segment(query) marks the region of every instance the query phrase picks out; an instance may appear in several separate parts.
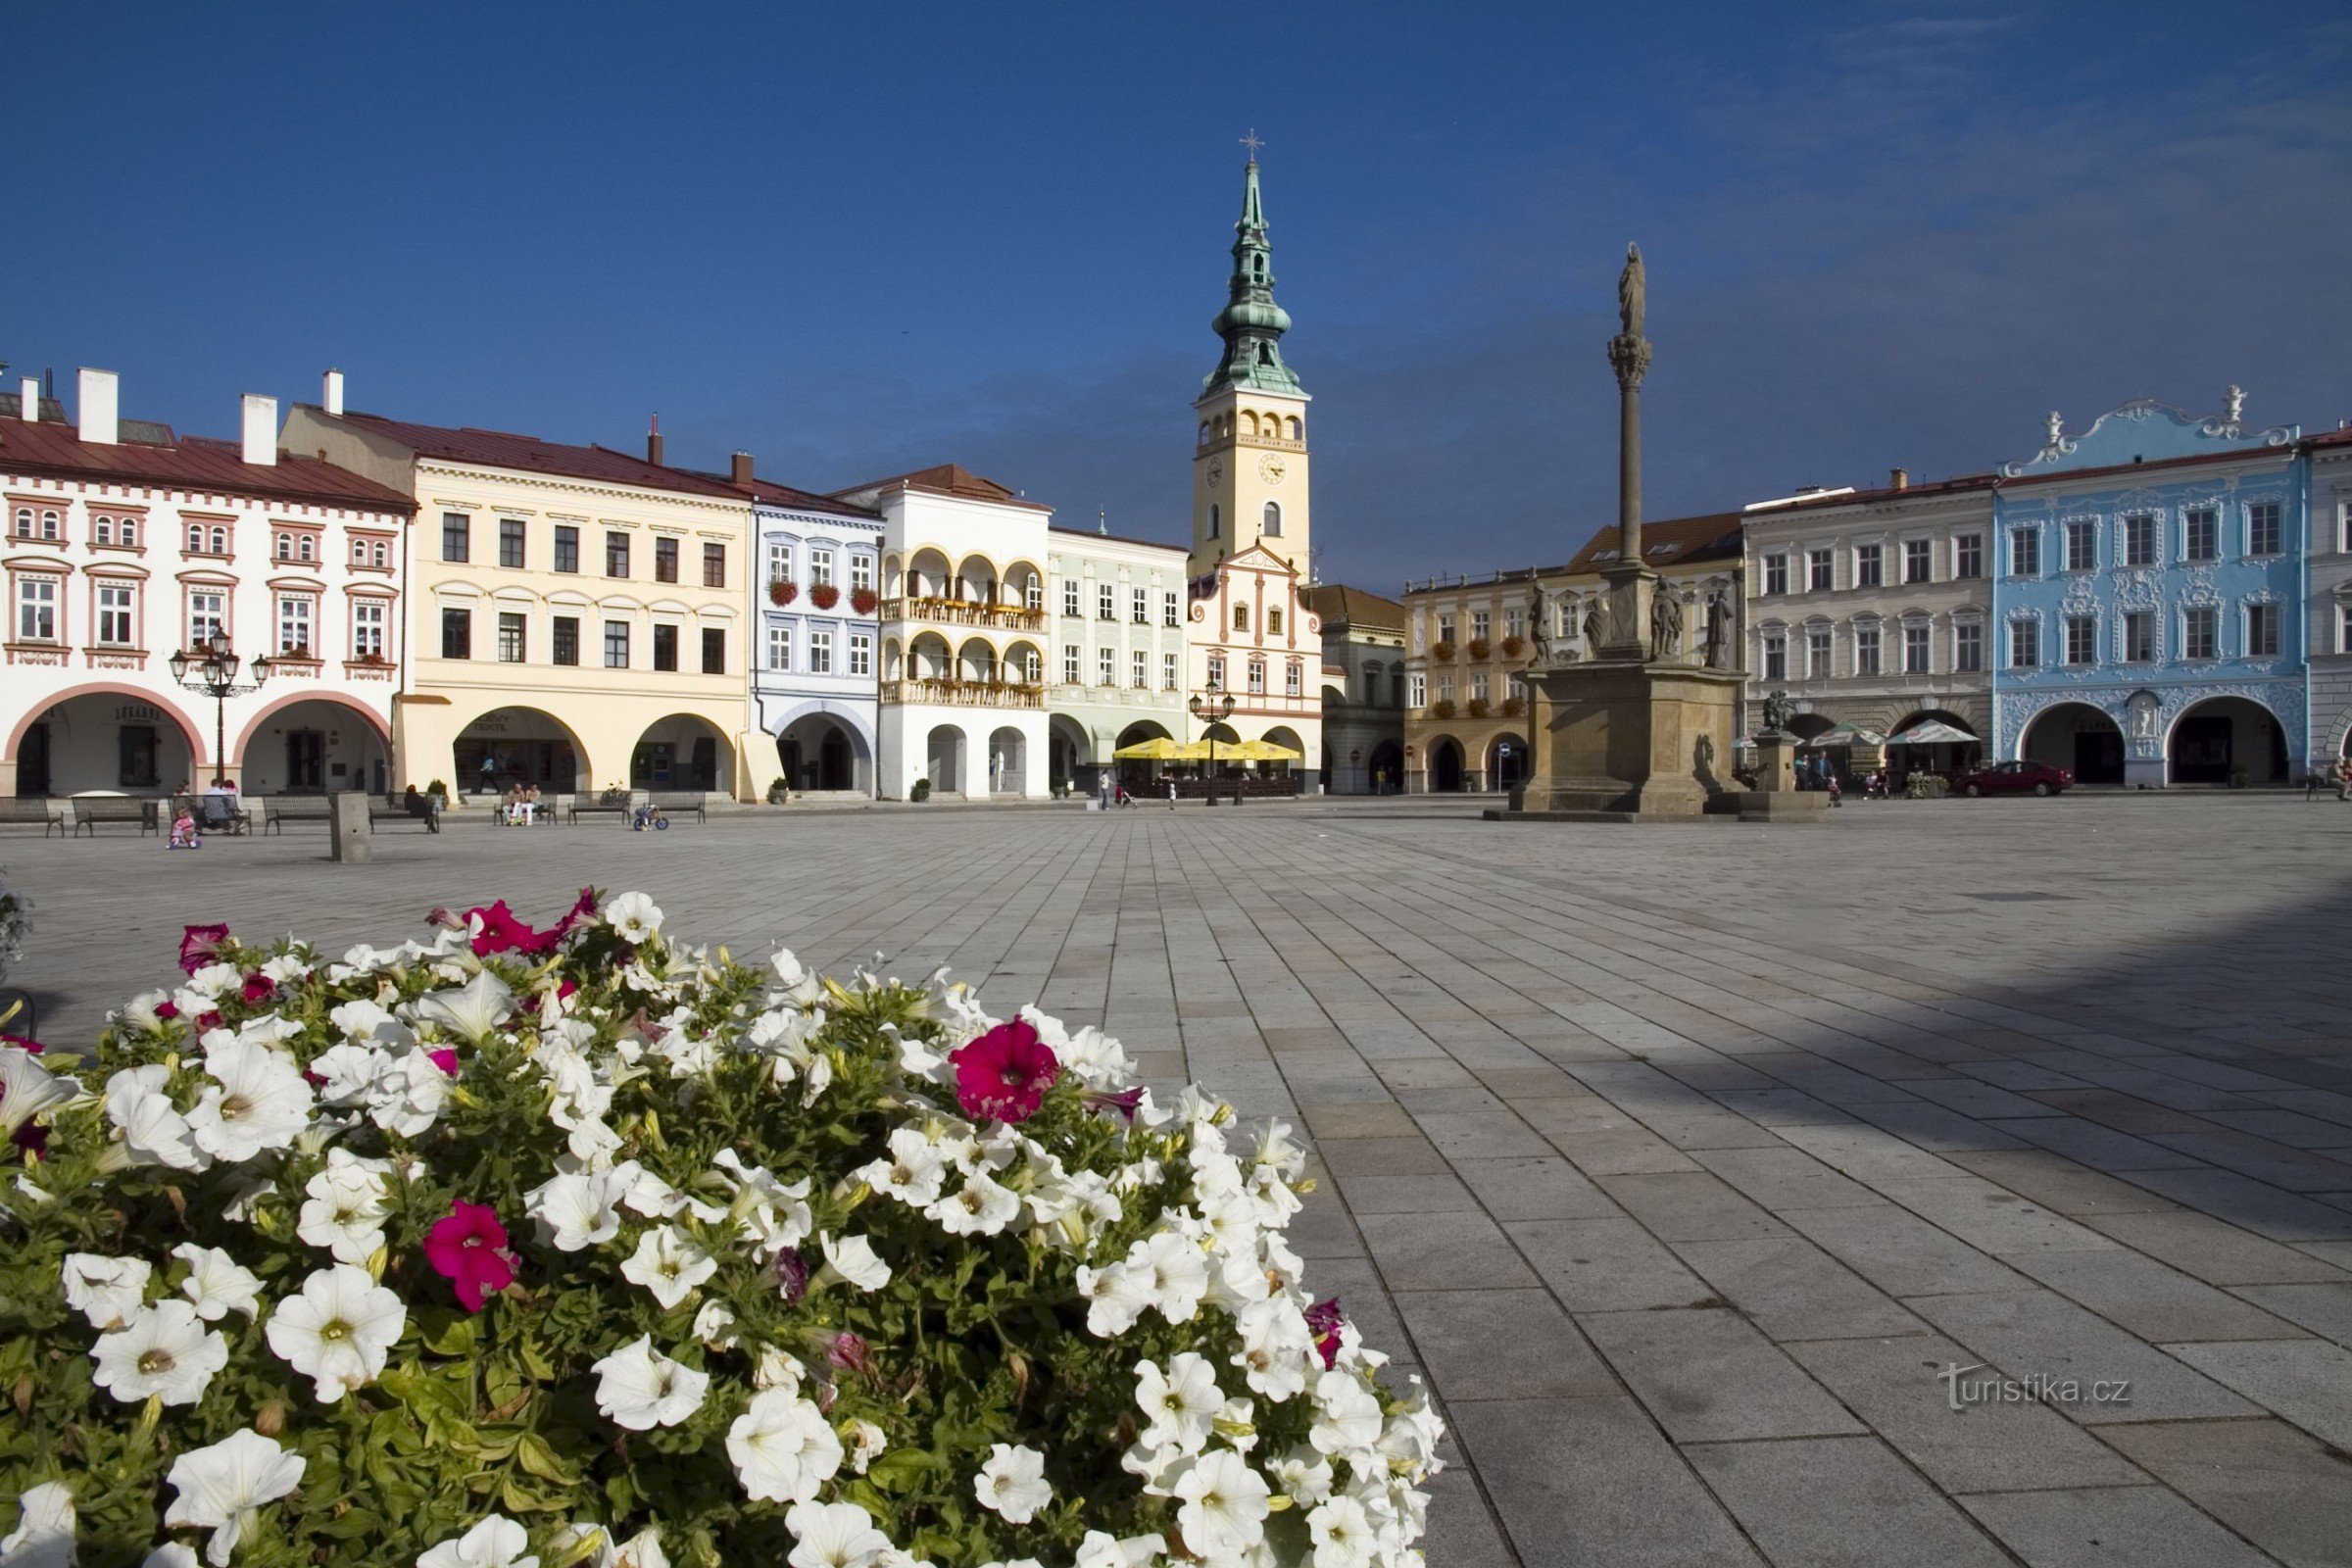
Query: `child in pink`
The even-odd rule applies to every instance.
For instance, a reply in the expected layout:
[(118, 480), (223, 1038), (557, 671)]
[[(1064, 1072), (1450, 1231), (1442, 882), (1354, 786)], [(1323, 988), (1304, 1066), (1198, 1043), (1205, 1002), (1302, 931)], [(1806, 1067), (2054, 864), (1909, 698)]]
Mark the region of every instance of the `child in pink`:
[(173, 819), (168, 849), (201, 849), (201, 841), (194, 816), (190, 810), (183, 806)]

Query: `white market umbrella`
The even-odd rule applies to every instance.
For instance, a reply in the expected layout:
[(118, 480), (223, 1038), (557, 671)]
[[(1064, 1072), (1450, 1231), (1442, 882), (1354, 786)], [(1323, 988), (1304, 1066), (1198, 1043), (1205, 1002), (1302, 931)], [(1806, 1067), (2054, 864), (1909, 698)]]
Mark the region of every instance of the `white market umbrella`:
[(1978, 741), (1978, 736), (1939, 719), (1928, 718), (1917, 723), (1889, 738), (1887, 745), (1972, 744)]
[(1849, 724), (1839, 724), (1805, 743), (1805, 749), (1826, 749), (1844, 746), (1877, 747), (1886, 744), (1886, 737), (1873, 730)]

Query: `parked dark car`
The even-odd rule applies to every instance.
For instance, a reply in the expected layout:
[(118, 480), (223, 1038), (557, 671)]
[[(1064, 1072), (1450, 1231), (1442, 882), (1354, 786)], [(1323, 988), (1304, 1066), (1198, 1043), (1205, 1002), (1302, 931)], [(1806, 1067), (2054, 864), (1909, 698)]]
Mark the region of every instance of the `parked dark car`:
[(2038, 796), (2054, 796), (2073, 786), (2076, 781), (2071, 771), (2043, 763), (2022, 760), (2007, 760), (1962, 774), (1953, 783), (1953, 792), (1970, 797), (2008, 793), (2029, 793)]

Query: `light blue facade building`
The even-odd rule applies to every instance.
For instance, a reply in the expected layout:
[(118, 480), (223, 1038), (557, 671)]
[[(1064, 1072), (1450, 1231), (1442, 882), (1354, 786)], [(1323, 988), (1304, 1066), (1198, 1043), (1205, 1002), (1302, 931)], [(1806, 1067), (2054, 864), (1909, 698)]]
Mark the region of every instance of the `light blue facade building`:
[(874, 793), (876, 753), (878, 564), (883, 518), (866, 509), (753, 478), (746, 486), (752, 496), (760, 569), (753, 583), (752, 718), (755, 727), (774, 738), (773, 772), (794, 792)]
[(1994, 756), (2047, 762), (2073, 770), (2081, 782), (2141, 786), (2287, 783), (2305, 772), (2309, 702), (2305, 624), (2309, 460), (2294, 426), (2250, 429), (2240, 418), (2242, 396), (2232, 387), (2224, 414), (2203, 419), (2150, 401), (2131, 402), (2072, 435), (2052, 414), (2043, 449), (2030, 460), (2005, 466), (1992, 495), (1992, 635)]

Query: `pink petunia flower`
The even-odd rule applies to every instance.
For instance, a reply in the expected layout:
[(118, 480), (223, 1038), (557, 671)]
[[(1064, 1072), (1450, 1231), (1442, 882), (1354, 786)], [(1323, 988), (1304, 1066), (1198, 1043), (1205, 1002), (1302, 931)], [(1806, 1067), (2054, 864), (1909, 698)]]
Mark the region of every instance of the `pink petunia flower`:
[(870, 1363), (868, 1343), (854, 1332), (844, 1331), (835, 1336), (826, 1352), (828, 1362), (835, 1367), (846, 1370), (862, 1371), (867, 1369)]
[(459, 1073), (459, 1060), (457, 1053), (454, 1048), (442, 1048), (427, 1051), (427, 1057), (446, 1075), (455, 1079)]
[(1333, 1368), (1342, 1344), (1342, 1330), (1346, 1321), (1340, 1309), (1338, 1298), (1334, 1298), (1310, 1305), (1303, 1314), (1325, 1370)]
[(221, 1027), (224, 1021), (220, 1010), (214, 1008), (201, 1013), (195, 1021), (195, 1028), (200, 1034)]
[(179, 961), (184, 973), (191, 975), (217, 959), (220, 950), (229, 940), (229, 927), (225, 924), (190, 925), (183, 928), (183, 939), (180, 947)]
[(155, 1011), (158, 1018), (164, 1020), (175, 1020), (181, 1015), (176, 1004), (167, 1000), (156, 1004)]
[(242, 1001), (250, 1004), (260, 1004), (268, 1002), (274, 996), (276, 989), (275, 983), (267, 975), (257, 971), (246, 975), (241, 990)]
[(29, 1054), (39, 1055), (46, 1050), (42, 1044), (29, 1038), (7, 1033), (0, 1033), (0, 1046), (10, 1046), (24, 1050)]
[(787, 1247), (777, 1253), (772, 1264), (777, 1280), (779, 1291), (787, 1304), (797, 1304), (807, 1294), (810, 1276), (807, 1262), (797, 1248)]
[(427, 1259), (436, 1272), (453, 1281), (459, 1300), (470, 1312), (482, 1311), (488, 1296), (504, 1290), (515, 1280), (514, 1260), (508, 1249), (508, 1235), (490, 1206), (455, 1200), (450, 1215), (433, 1224), (422, 1247)]
[(991, 1029), (950, 1054), (956, 1068), (956, 1092), (962, 1111), (975, 1118), (993, 1117), (1017, 1124), (1037, 1111), (1046, 1091), (1058, 1079), (1058, 1060), (1028, 1022), (1016, 1020)]

